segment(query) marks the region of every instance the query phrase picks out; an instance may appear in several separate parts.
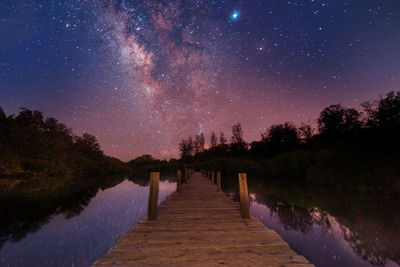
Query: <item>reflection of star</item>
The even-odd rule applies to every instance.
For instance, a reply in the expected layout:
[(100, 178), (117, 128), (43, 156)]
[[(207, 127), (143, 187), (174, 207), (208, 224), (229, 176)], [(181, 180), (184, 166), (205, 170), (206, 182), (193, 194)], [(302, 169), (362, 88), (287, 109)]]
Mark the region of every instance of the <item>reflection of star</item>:
[(237, 20), (239, 16), (239, 12), (237, 11), (233, 11), (232, 15), (231, 16), (232, 20)]

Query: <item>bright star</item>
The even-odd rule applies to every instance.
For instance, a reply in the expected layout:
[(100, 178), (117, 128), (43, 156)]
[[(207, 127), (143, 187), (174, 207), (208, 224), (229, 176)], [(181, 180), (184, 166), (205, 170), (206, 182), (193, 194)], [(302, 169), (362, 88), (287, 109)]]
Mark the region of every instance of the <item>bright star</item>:
[(231, 16), (232, 20), (237, 20), (239, 16), (239, 12), (237, 11), (233, 11), (232, 15)]

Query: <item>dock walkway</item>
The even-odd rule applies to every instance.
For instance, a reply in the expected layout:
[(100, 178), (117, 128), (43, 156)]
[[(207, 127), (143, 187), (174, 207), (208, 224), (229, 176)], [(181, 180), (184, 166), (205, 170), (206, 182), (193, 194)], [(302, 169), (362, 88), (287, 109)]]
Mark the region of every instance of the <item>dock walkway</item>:
[(246, 219), (241, 219), (239, 204), (231, 200), (222, 192), (218, 192), (217, 187), (200, 173), (193, 173), (188, 182), (183, 186), (182, 191), (174, 193), (159, 206), (157, 221), (149, 221), (144, 218), (127, 233), (118, 240), (117, 245), (102, 256), (95, 262), (93, 266), (141, 266), (145, 265), (176, 266), (219, 266), (223, 265), (234, 266), (313, 266), (303, 256), (297, 255), (281, 237), (274, 231), (269, 229), (256, 218)]

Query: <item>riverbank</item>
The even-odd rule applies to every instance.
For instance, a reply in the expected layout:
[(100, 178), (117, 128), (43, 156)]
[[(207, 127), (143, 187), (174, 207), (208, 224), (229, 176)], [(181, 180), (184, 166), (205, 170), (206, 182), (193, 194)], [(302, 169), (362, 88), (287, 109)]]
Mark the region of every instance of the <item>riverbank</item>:
[(395, 191), (400, 192), (400, 167), (395, 160), (397, 157), (392, 153), (387, 153), (365, 154), (361, 151), (347, 150), (298, 150), (285, 153), (269, 159), (255, 159), (250, 157), (244, 158), (233, 158), (223, 157), (200, 163), (201, 168), (205, 169), (222, 171), (224, 174), (233, 175), (242, 172), (258, 177), (262, 176), (264, 179), (296, 181), (302, 183), (307, 183), (319, 185), (325, 185), (338, 188), (348, 186), (356, 188), (360, 191), (378, 190), (383, 191)]

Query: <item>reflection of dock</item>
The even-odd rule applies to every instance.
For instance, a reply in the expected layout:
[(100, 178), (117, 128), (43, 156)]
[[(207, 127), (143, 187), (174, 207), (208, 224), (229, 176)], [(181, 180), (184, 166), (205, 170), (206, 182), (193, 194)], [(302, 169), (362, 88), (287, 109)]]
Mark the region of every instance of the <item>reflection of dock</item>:
[[(303, 256), (297, 255), (281, 237), (274, 231), (267, 228), (256, 218), (242, 219), (239, 205), (226, 197), (224, 193), (218, 191), (218, 187), (212, 183), (199, 173), (194, 173), (180, 191), (174, 193), (166, 201), (159, 206), (156, 220), (151, 221), (143, 218), (134, 228), (119, 239), (117, 245), (97, 260), (94, 265), (99, 266), (111, 266), (115, 265), (128, 266), (140, 265), (209, 266), (225, 265), (234, 266), (313, 266)], [(158, 188), (153, 192), (158, 193)]]

